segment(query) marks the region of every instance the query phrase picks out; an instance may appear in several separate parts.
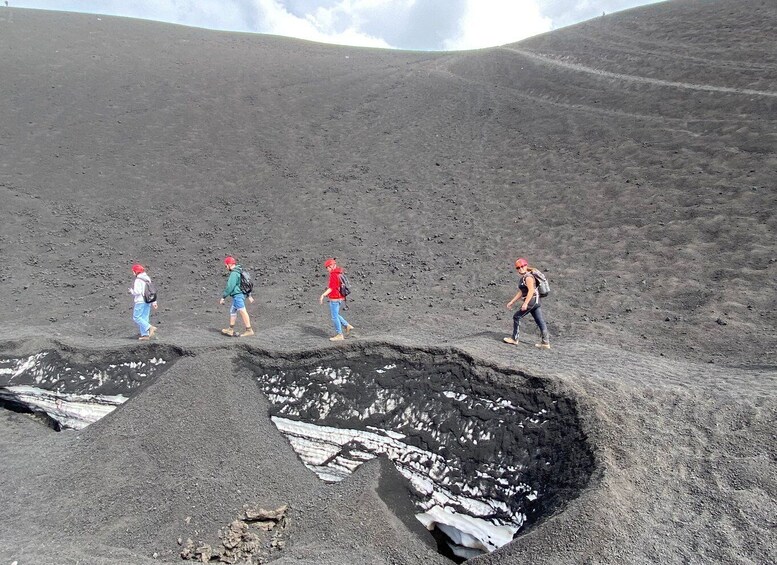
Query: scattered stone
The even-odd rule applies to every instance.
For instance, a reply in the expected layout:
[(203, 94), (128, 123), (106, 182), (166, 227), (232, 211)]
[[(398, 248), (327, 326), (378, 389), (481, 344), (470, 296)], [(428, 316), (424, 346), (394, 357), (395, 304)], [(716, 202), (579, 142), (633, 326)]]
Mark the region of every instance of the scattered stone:
[(194, 550), (195, 558), (203, 563), (209, 562), (213, 554), (213, 551), (210, 545), (206, 544), (198, 547)]
[[(245, 563), (264, 563), (275, 558), (272, 553), (280, 551), (285, 547), (286, 541), (282, 536), (287, 524), (286, 512), (289, 505), (283, 505), (274, 510), (245, 506), (242, 519), (235, 519), (225, 528), (218, 531), (218, 537), (222, 542), (215, 548), (201, 542), (196, 548), (192, 540), (188, 539), (180, 555), (182, 559), (206, 563), (212, 560), (228, 564)], [(261, 551), (263, 547), (270, 548), (270, 553)], [(270, 531), (274, 532), (271, 539), (266, 539)]]
[(195, 547), (193, 540), (190, 538), (188, 538), (184, 547), (180, 553), (181, 558), (185, 560), (190, 560), (194, 559), (194, 555)]
[(258, 507), (253, 509), (247, 506), (244, 506), (244, 515), (243, 519), (249, 521), (271, 521), (278, 522), (284, 517), (288, 506), (283, 504), (282, 506), (274, 510), (266, 510)]

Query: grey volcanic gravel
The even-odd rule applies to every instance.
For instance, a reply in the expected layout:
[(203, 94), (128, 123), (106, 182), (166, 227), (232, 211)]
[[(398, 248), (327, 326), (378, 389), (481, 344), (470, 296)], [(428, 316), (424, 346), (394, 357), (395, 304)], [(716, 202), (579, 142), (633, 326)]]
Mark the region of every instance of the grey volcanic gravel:
[[(180, 561), (178, 539), (214, 544), (246, 504), (271, 509), (288, 503), (287, 543), (277, 563), (449, 564), (415, 520), (404, 481), (385, 460), (370, 461), (344, 482), (328, 486), (307, 470), (269, 418), (269, 405), (240, 356), (282, 360), (392, 354), (433, 356), (443, 364), (459, 359), (502, 372), (518, 386), (526, 378), (574, 404), (595, 466), (582, 492), (502, 549), (472, 561), (485, 564), (630, 563), (776, 563), (777, 437), (777, 223), (773, 173), (777, 165), (777, 4), (766, 0), (676, 0), (612, 15), (500, 48), (458, 53), (399, 52), (331, 46), (274, 37), (214, 32), (134, 20), (0, 7), (0, 351), (5, 358), (58, 350), (64, 358), (172, 348), (179, 360), (115, 412), (81, 431), (54, 432), (22, 413), (0, 413), (0, 554), (7, 563), (132, 564)], [(518, 347), (504, 344), (512, 316), (504, 307), (516, 288), (512, 262), (520, 255), (545, 271), (554, 291), (543, 303), (554, 349), (535, 350), (536, 328), (526, 320)], [(234, 255), (255, 274), (254, 337), (230, 340), (218, 334), (229, 312), (218, 304), (226, 254)], [(316, 301), (326, 282), (321, 261), (332, 255), (346, 268), (353, 287), (347, 318), (356, 328), (345, 344), (331, 345), (327, 310)], [(137, 344), (127, 291), (131, 263), (142, 262), (159, 285), (158, 336), (154, 344)]]

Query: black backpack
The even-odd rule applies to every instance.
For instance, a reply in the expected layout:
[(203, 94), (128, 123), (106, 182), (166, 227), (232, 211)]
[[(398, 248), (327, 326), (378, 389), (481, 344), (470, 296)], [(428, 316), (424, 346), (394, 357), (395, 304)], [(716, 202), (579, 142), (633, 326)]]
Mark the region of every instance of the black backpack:
[(155, 285), (152, 281), (148, 280), (148, 281), (144, 280), (145, 286), (143, 296), (145, 303), (151, 303), (156, 302), (157, 298), (157, 290)]
[(349, 281), (347, 277), (344, 273), (340, 273), (339, 278), (339, 289), (340, 295), (346, 298), (351, 292)]
[(241, 269), (240, 274), (240, 281), (239, 288), (242, 293), (247, 296), (251, 294), (253, 288), (253, 284), (250, 273), (248, 271)]

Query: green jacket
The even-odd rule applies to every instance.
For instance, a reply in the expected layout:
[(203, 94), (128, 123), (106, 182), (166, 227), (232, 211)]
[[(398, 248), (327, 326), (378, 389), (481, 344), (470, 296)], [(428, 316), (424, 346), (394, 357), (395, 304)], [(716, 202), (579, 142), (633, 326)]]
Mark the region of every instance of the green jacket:
[(235, 296), (241, 294), (240, 285), (242, 267), (240, 265), (236, 265), (234, 269), (231, 270), (223, 294), (223, 298), (226, 298), (230, 296)]

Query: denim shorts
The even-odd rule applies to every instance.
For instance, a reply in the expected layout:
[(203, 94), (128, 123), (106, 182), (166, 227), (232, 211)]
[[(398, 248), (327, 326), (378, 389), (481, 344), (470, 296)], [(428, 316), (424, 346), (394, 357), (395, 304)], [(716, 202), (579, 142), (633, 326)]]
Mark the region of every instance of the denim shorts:
[(232, 301), (231, 312), (232, 314), (236, 313), (240, 310), (245, 308), (245, 296), (242, 294), (239, 294), (232, 296)]

